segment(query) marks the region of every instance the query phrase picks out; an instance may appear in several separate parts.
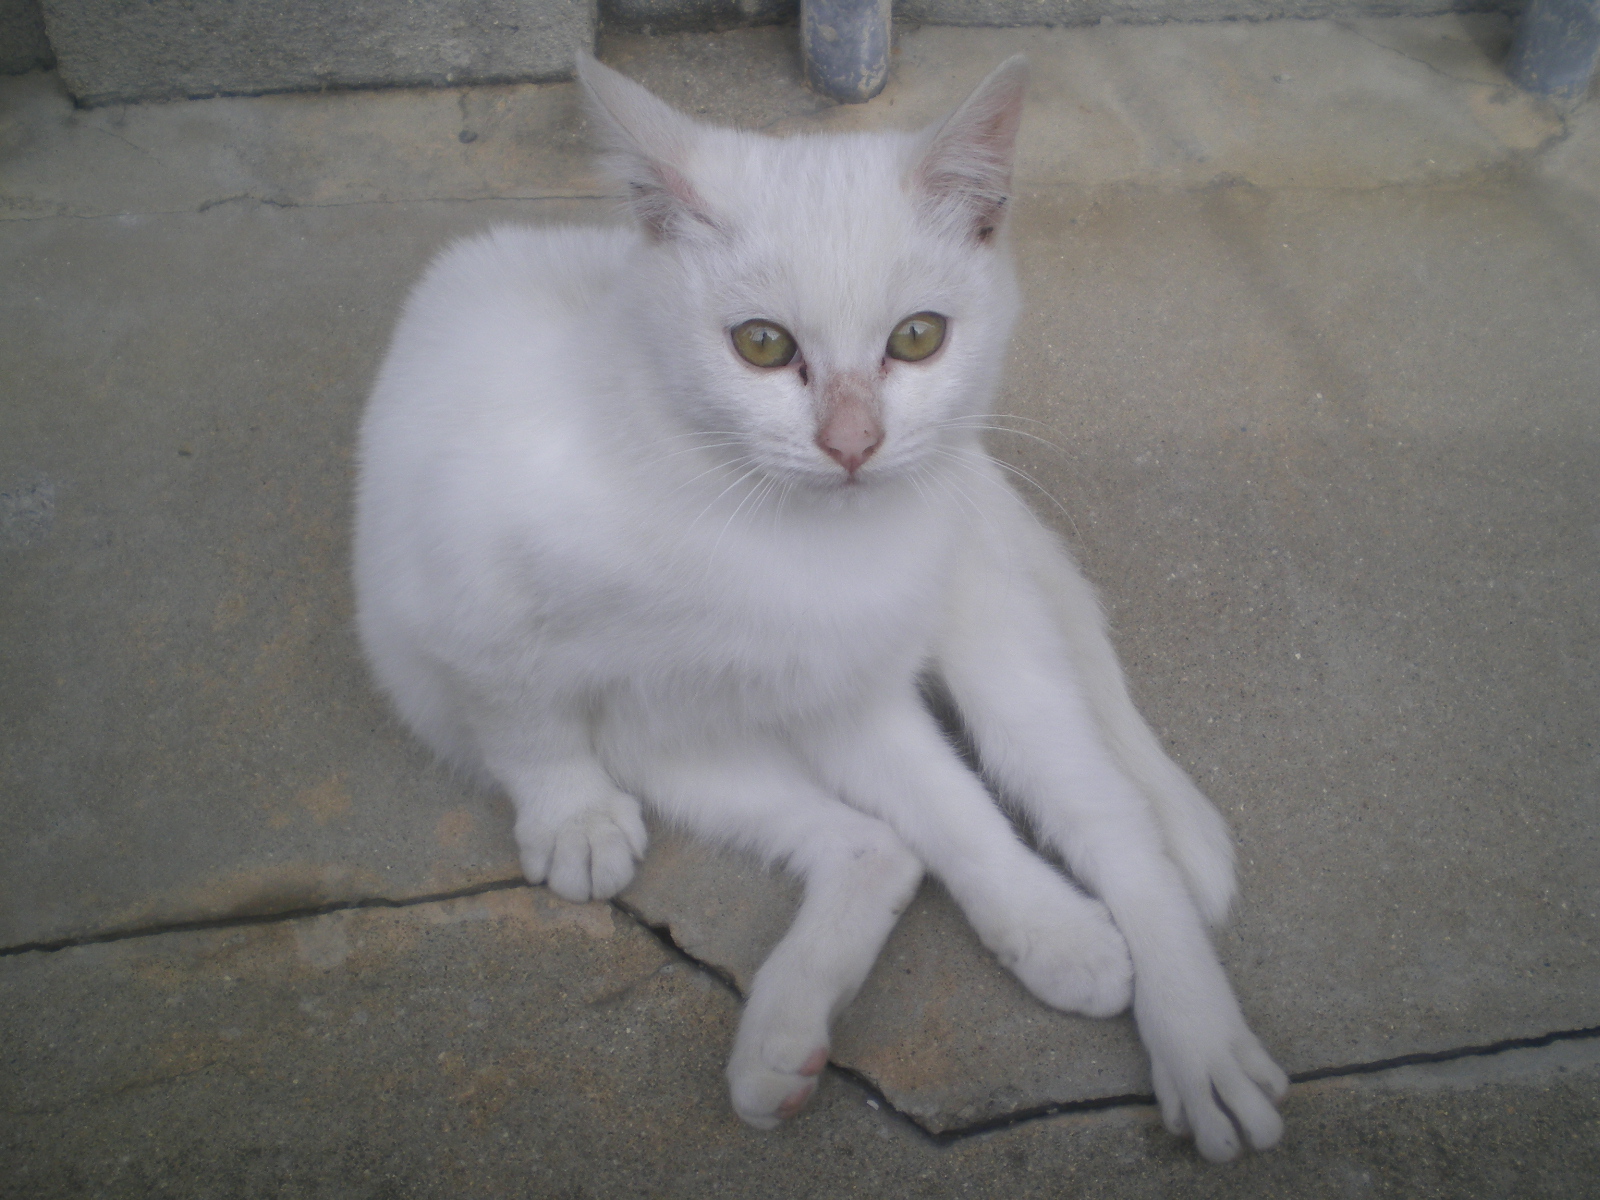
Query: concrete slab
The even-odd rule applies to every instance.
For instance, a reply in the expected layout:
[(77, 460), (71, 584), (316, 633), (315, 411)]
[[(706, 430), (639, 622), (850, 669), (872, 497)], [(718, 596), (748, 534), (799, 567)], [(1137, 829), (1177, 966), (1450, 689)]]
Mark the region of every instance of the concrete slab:
[(731, 1034), (738, 1008), (727, 993), (606, 906), (569, 906), (526, 887), (458, 901), (154, 937), (0, 961), (0, 1196), (42, 1200), (81, 1196), (495, 1197), (533, 1195), (632, 1197), (774, 1196), (1238, 1197), (1404, 1195), (1585, 1197), (1600, 1166), (1600, 1052), (1584, 1042), (1299, 1086), (1288, 1100), (1289, 1137), (1280, 1148), (1219, 1170), (1164, 1133), (1148, 1105), (1072, 1114), (936, 1145), (849, 1079), (830, 1072), (808, 1112), (772, 1135), (746, 1129), (723, 1106), (719, 1048)]
[[(789, 30), (753, 30), (734, 35), (685, 35), (671, 58), (652, 52), (650, 39), (615, 35), (603, 41), (607, 59), (686, 111), (781, 133), (817, 129), (918, 128), (949, 113), (992, 65), (1015, 52), (1029, 55), (1030, 91), (1019, 142), (1018, 178), (1027, 183), (1096, 187), (1119, 183), (1185, 187), (1238, 181), (1266, 187), (1361, 187), (1448, 179), (1514, 165), (1567, 130), (1559, 115), (1510, 86), (1498, 68), (1511, 28), (1500, 16), (1476, 16), (1399, 21), (1235, 23), (1061, 30), (920, 28), (899, 34), (886, 91), (869, 105), (818, 105), (804, 100)], [(755, 62), (776, 61), (780, 71), (761, 70), (766, 87), (745, 99)]]
[[(1104, 591), (1137, 694), (1179, 758), (1222, 803), (1242, 841), (1245, 902), (1221, 946), (1257, 1029), (1291, 1069), (1309, 1071), (1600, 1025), (1593, 660), (1600, 557), (1594, 383), (1600, 376), (1600, 192), (1594, 105), (1565, 121), (1503, 92), (1484, 49), (1504, 23), (1451, 20), (1333, 25), (974, 32), (928, 29), (902, 37), (895, 84), (866, 109), (839, 109), (804, 94), (782, 30), (607, 42), (610, 59), (693, 112), (782, 130), (930, 120), (1005, 53), (1028, 47), (1036, 67), (1016, 231), (1029, 301), (1005, 404), (1032, 439), (996, 437), (996, 447), (1063, 504), (1058, 519)], [(567, 87), (292, 97), (73, 112), (62, 96), (28, 77), (0, 82), (3, 97), (0, 373), (11, 385), (0, 444), (0, 796), (0, 927), (9, 946), (234, 914), (281, 912), (334, 901), (436, 894), (513, 876), (508, 813), (437, 773), (371, 696), (349, 634), (343, 546), (351, 432), (401, 294), (434, 247), (495, 220), (601, 219), (612, 208), (578, 155), (583, 132)], [(1080, 1022), (1043, 1011), (982, 955), (937, 889), (920, 897), (839, 1033), (835, 1054), (928, 1128), (951, 1131), (1036, 1108), (1143, 1092), (1143, 1061), (1126, 1022)], [(741, 979), (781, 929), (793, 891), (737, 861), (662, 843), (626, 903), (697, 956)]]
[[(0, 917), (5, 943), (49, 940), (230, 912), (272, 911), (364, 896), (432, 893), (515, 874), (507, 807), (467, 793), (433, 765), (375, 702), (353, 638), (346, 551), (353, 428), (393, 318), (394, 304), (429, 253), (463, 225), (441, 207), (292, 208), (253, 204), (222, 205), (201, 215), (9, 222), (5, 227), (8, 282), (0, 303), (8, 402), (0, 448), (0, 488), (20, 514), (0, 573), (5, 737), (0, 742), (0, 830), (8, 847)], [(475, 212), (472, 221), (590, 218), (595, 208), (558, 201)]]
[(1590, 749), (1596, 703), (1594, 594), (1600, 586), (1600, 463), (1594, 381), (1600, 380), (1600, 275), (1594, 235), (1543, 204), (1538, 186), (1486, 183), (1474, 188), (1273, 193), (1233, 187), (1201, 195), (1031, 199), (1017, 226), (1023, 262), (1057, 256), (1064, 268), (1028, 272), (1028, 307), (1036, 324), (1020, 337), (1009, 402), (1062, 452), (1016, 438), (1015, 461), (1063, 504), (1060, 520), (1103, 589), (1136, 695), (1179, 759), (1225, 809), (1242, 841), (1244, 903), (1225, 943), (1239, 950), (1232, 970), (1268, 1039), (1297, 1070), (1322, 1061), (1354, 1062), (1596, 1023), (1600, 776)]

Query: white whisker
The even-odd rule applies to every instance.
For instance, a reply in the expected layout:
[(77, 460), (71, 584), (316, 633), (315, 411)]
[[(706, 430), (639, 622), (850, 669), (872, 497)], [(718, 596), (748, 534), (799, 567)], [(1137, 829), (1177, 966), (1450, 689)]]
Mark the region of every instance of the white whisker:
[[(982, 459), (1026, 483), (1052, 504), (1072, 528), (1075, 537), (1082, 538), (1082, 533), (1072, 513), (1053, 495), (1026, 472), (991, 455), (984, 454)], [(970, 460), (974, 456), (969, 453), (963, 453), (940, 447), (935, 453), (959, 462), (969, 471), (987, 480), (991, 485), (1000, 486), (998, 481), (989, 476)], [(1013, 489), (1004, 488), (1005, 493), (1031, 514), (1032, 510), (1018, 497)]]
[[(993, 534), (995, 533), (982, 504), (952, 476), (944, 473), (932, 473), (933, 481), (942, 485), (964, 510), (969, 519), (974, 518)], [(965, 471), (985, 479), (993, 485), (994, 480), (989, 480), (961, 456), (939, 447), (934, 454), (952, 460)]]
[(987, 423), (976, 423), (974, 418), (958, 418), (938, 423), (938, 427), (1010, 434), (1016, 436), (1028, 438), (1041, 444), (1062, 455), (1068, 455), (1068, 451), (1058, 444), (1028, 431), (1012, 429), (1004, 426)]
[[(760, 466), (758, 462), (746, 470), (707, 503), (685, 529), (686, 534), (691, 529), (729, 492), (760, 471)], [(753, 457), (747, 457), (729, 465), (736, 468), (738, 463), (745, 462), (754, 462)]]

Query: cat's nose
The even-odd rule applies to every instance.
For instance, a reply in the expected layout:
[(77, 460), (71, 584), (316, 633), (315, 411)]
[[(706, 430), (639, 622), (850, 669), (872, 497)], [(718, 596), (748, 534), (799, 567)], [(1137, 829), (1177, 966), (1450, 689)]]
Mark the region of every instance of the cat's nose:
[(853, 476), (881, 445), (884, 439), (884, 432), (878, 412), (879, 404), (870, 383), (853, 375), (841, 375), (829, 380), (824, 390), (823, 411), (816, 438), (817, 446)]
[(853, 476), (883, 442), (883, 431), (877, 422), (866, 414), (849, 414), (825, 423), (817, 437), (818, 446)]

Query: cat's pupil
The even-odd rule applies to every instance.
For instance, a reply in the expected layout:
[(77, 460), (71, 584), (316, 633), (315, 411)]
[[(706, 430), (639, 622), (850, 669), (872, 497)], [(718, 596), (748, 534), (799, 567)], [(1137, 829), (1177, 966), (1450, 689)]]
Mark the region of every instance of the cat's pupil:
[(742, 323), (731, 331), (731, 339), (737, 353), (752, 365), (765, 368), (783, 367), (793, 360), (797, 350), (797, 345), (792, 335), (780, 326), (762, 319), (754, 319)]
[(942, 343), (945, 333), (945, 319), (937, 313), (926, 312), (911, 315), (899, 323), (891, 334), (885, 350), (889, 356), (904, 361), (918, 361), (932, 355)]

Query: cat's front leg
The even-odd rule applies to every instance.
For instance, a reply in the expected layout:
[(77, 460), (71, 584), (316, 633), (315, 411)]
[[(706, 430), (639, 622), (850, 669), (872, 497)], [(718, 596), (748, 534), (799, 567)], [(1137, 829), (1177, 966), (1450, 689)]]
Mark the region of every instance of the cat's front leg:
[[(1105, 902), (1127, 942), (1134, 966), (1135, 1014), (1151, 1060), (1153, 1080), (1165, 1119), (1174, 1132), (1191, 1133), (1204, 1156), (1221, 1161), (1239, 1154), (1242, 1139), (1259, 1150), (1276, 1144), (1283, 1127), (1274, 1105), (1287, 1089), (1287, 1079), (1248, 1029), (1206, 933), (1195, 869), (1181, 870), (1171, 848), (1188, 823), (1170, 820), (1134, 782), (1109, 750), (1074, 657), (1067, 652), (1049, 604), (1021, 572), (995, 570), (962, 589), (941, 640), (938, 665), (986, 769), (1006, 796), (1023, 807), (1044, 841), (1062, 855), (1076, 877)], [(1231, 889), (1231, 858), (1217, 857), (1207, 845), (1185, 862), (1225, 869)]]
[(639, 801), (619, 788), (593, 754), (586, 722), (579, 716), (556, 708), (482, 702), (469, 711), (487, 769), (505, 789), (515, 809), (514, 830), (524, 875), (531, 883), (546, 884), (561, 898), (576, 902), (610, 898), (629, 884), (648, 843)]
[[(1030, 646), (1036, 663), (1042, 665), (1048, 656), (1043, 640), (1059, 641), (1067, 665), (1106, 748), (1117, 765), (1149, 801), (1169, 856), (1174, 860), (1208, 925), (1223, 923), (1236, 896), (1235, 856), (1230, 831), (1218, 810), (1172, 760), (1133, 703), (1093, 589), (1064, 547), (1026, 512), (1013, 508), (1008, 514), (1014, 552), (1026, 559), (1034, 591), (1053, 627), (1039, 640), (1029, 638), (1030, 616), (1014, 611), (979, 619), (1004, 622), (993, 634), (1011, 634)], [(991, 648), (980, 635), (977, 648), (980, 656)], [(981, 609), (969, 592), (962, 603)], [(992, 573), (971, 562), (980, 577)], [(1030, 595), (1022, 601), (1038, 610)], [(992, 589), (987, 589), (991, 602), (997, 599)]]
[(1175, 921), (1171, 912), (1134, 917), (1127, 902), (1119, 902), (1123, 923), (1136, 929), (1129, 936), (1134, 955), (1137, 983), (1134, 1006), (1137, 1023), (1151, 1061), (1152, 1079), (1166, 1127), (1177, 1136), (1192, 1136), (1202, 1155), (1214, 1161), (1230, 1161), (1242, 1151), (1241, 1136), (1253, 1149), (1265, 1150), (1279, 1142), (1284, 1126), (1275, 1106), (1287, 1093), (1288, 1079), (1248, 1028), (1230, 986), (1198, 922)]
[[(1018, 798), (1045, 842), (1061, 854), (1076, 876), (1104, 901), (1126, 941), (1133, 963), (1135, 1015), (1151, 1061), (1153, 1081), (1167, 1126), (1180, 1135), (1192, 1134), (1202, 1155), (1221, 1162), (1238, 1155), (1241, 1137), (1257, 1150), (1275, 1145), (1283, 1128), (1274, 1104), (1286, 1093), (1288, 1080), (1250, 1031), (1210, 943), (1203, 920), (1186, 881), (1166, 853), (1161, 834), (1143, 797), (1087, 739), (1073, 753), (1061, 754), (1063, 737), (1028, 739), (1026, 715), (1054, 715), (1063, 730), (1085, 722), (1069, 705), (1051, 706), (1048, 696), (1018, 686), (1012, 695), (1019, 709), (1011, 715), (1025, 736), (1003, 735), (985, 721), (973, 721), (979, 751), (1008, 795)], [(971, 703), (971, 689), (951, 687), (958, 699)]]
[(568, 771), (541, 774), (533, 787), (518, 789), (527, 799), (513, 798), (517, 813), (514, 828), (523, 872), (530, 883), (545, 883), (561, 898), (576, 902), (611, 898), (630, 883), (648, 842), (639, 802), (587, 771)]

